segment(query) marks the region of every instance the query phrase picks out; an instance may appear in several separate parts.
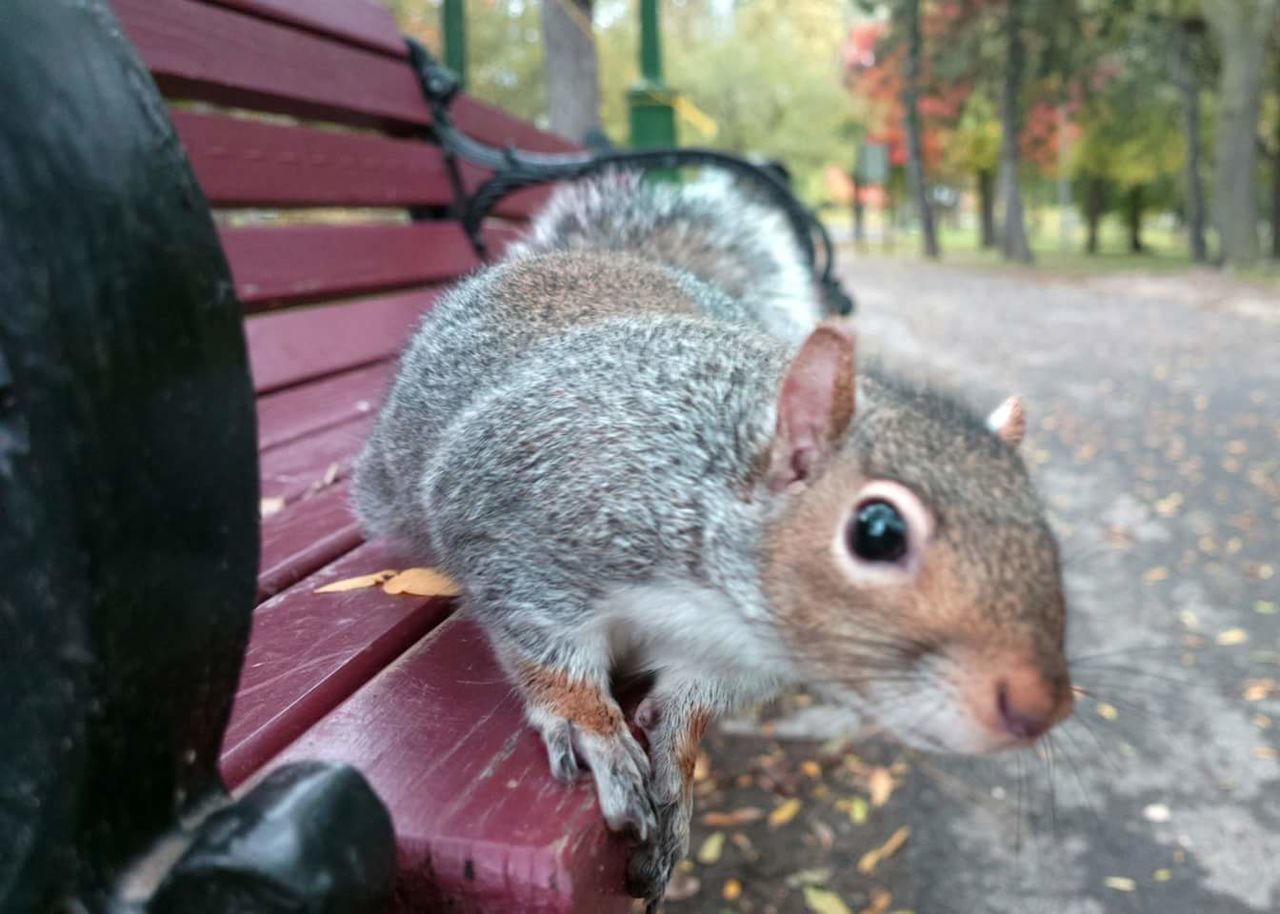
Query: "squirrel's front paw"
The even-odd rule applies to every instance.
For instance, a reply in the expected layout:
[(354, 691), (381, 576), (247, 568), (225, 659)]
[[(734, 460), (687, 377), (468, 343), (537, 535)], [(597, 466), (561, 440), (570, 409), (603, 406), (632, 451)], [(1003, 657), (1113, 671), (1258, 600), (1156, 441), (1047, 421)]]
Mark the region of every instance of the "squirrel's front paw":
[(657, 827), (652, 841), (636, 849), (629, 861), (627, 879), (627, 890), (632, 896), (646, 900), (646, 911), (652, 912), (658, 909), (676, 864), (687, 851), (689, 839), (691, 808), (687, 802), (676, 802), (657, 806)]
[(610, 829), (624, 834), (641, 844), (650, 841), (656, 832), (657, 824), (648, 786), (650, 771), (649, 761), (643, 749), (625, 726), (611, 733), (590, 732), (563, 719), (555, 719), (539, 726), (546, 744), (553, 775), (565, 782), (574, 780), (578, 773), (575, 752), (592, 772), (602, 812)]

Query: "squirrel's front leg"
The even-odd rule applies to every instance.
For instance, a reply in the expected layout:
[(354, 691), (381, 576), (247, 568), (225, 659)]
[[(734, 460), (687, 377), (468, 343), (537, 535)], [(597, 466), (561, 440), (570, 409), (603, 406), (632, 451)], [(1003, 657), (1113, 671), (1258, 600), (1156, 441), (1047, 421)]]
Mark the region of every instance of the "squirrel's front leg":
[(692, 787), (698, 747), (707, 727), (723, 705), (714, 693), (695, 681), (659, 681), (637, 711), (636, 720), (648, 737), (651, 769), (650, 793), (657, 818), (657, 828), (654, 838), (632, 856), (628, 870), (628, 890), (633, 896), (645, 899), (650, 912), (657, 910), (675, 865), (688, 850), (693, 800)]
[(650, 767), (646, 754), (628, 728), (622, 712), (609, 691), (608, 668), (580, 645), (562, 644), (550, 649), (544, 644), (535, 655), (514, 641), (505, 639), (497, 645), (509, 672), (524, 698), (527, 718), (544, 739), (553, 776), (568, 784), (579, 775), (577, 759), (581, 758), (592, 773), (604, 819), (612, 830), (625, 833), (641, 843), (651, 841), (657, 826), (648, 790)]

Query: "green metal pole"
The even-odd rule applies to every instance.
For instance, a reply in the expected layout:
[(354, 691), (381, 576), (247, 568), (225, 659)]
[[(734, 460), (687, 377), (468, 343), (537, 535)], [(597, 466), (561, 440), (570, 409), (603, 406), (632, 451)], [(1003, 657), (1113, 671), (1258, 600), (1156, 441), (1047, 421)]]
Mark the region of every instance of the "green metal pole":
[(446, 65), (457, 74), (464, 88), (467, 81), (467, 50), (465, 12), (464, 0), (444, 0), (442, 10), (444, 55)]
[(665, 86), (662, 71), (660, 14), (659, 0), (641, 0), (640, 11), (641, 40), (640, 45), (640, 68), (642, 78), (640, 84), (629, 90), (628, 97), (632, 148), (672, 147), (676, 145), (676, 128), (673, 102), (676, 95)]
[(641, 23), (640, 63), (642, 78), (644, 82), (660, 86), (663, 81), (660, 25), (658, 0), (642, 0), (640, 9)]

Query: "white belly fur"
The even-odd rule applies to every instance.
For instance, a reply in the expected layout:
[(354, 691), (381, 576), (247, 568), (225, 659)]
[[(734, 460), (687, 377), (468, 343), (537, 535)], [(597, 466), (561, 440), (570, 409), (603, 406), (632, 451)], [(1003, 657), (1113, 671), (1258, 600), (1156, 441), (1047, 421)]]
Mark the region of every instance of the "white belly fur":
[(720, 590), (689, 582), (673, 581), (618, 587), (597, 603), (596, 624), (602, 625), (614, 662), (636, 672), (649, 672), (723, 683), (739, 694), (764, 696), (790, 677), (790, 663), (768, 622), (751, 620)]

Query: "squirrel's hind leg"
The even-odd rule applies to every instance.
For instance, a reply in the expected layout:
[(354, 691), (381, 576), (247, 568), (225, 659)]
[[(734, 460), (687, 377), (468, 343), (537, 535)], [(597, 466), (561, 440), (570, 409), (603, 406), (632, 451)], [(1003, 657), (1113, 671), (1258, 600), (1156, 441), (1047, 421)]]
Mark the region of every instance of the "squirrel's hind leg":
[(543, 737), (554, 777), (567, 783), (578, 777), (578, 758), (591, 770), (603, 816), (612, 830), (625, 833), (642, 843), (652, 840), (657, 824), (648, 786), (650, 771), (649, 759), (629, 729), (621, 710), (610, 693), (607, 664), (588, 663), (581, 648), (564, 644), (554, 651), (540, 650), (541, 659), (534, 659), (516, 641), (495, 639), (504, 662), (525, 701), (527, 719)]

